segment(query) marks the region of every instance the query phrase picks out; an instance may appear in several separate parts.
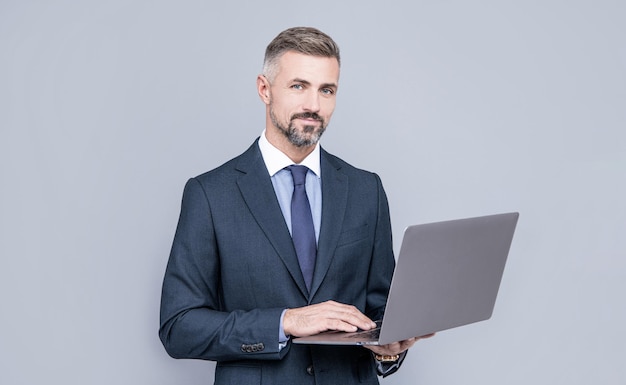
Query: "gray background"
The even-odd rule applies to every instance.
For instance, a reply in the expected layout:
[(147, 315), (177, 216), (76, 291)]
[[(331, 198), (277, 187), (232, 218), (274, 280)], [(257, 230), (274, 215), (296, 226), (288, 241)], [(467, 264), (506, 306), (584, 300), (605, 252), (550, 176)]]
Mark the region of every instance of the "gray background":
[(0, 384), (211, 384), (213, 363), (168, 358), (157, 337), (160, 288), (186, 179), (216, 166), (245, 150), (264, 127), (264, 108), (256, 95), (255, 82), (266, 44), (284, 27), (311, 24), (331, 34), (342, 47), (343, 65), (337, 112), (323, 140), (324, 147), (360, 167), (380, 173), (389, 196), (397, 251), (403, 228), (409, 224), (516, 210), (522, 213), (492, 320), (448, 331), (415, 346), (401, 371), (382, 384), (626, 384), (626, 307), (623, 302), (626, 291), (626, 177), (626, 7), (624, 1), (454, 1), (352, 2), (240, 1), (0, 1)]

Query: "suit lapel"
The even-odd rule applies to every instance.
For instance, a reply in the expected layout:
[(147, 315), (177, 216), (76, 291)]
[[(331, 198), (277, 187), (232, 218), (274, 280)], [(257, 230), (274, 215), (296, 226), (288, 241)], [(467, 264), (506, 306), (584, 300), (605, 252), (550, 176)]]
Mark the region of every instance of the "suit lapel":
[(321, 153), (322, 195), (322, 218), (316, 263), (311, 289), (311, 299), (319, 288), (330, 267), (343, 225), (344, 213), (347, 207), (348, 191), (348, 179), (343, 173), (339, 172), (340, 166), (333, 163), (329, 155), (322, 148)]
[(253, 216), (287, 268), (303, 295), (308, 298), (308, 293), (291, 238), (275, 194), (272, 184), (256, 141), (239, 159), (236, 168), (243, 173), (237, 182), (245, 202)]

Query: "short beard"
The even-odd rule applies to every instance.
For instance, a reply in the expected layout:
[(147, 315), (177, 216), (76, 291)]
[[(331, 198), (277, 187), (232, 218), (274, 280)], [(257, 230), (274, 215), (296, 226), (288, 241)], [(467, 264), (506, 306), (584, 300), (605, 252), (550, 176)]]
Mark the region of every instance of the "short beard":
[[(326, 128), (326, 124), (323, 118), (322, 118), (316, 113), (304, 113), (294, 114), (290, 119), (288, 127), (286, 127), (279, 122), (275, 116), (271, 104), (270, 106), (270, 117), (273, 124), (276, 127), (282, 132), (289, 141), (289, 142), (297, 147), (307, 147), (312, 146), (318, 143)], [(320, 122), (320, 126), (306, 125), (304, 126), (301, 132), (297, 130), (294, 124), (294, 120), (299, 118), (310, 119), (314, 119)]]

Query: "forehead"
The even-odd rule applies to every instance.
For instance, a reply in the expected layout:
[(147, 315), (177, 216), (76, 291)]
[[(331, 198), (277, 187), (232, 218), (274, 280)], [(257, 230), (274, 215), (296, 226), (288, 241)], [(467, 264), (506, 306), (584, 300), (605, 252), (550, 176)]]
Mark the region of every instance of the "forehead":
[(285, 81), (289, 81), (295, 79), (299, 79), (308, 81), (312, 83), (332, 83), (337, 84), (339, 77), (339, 64), (336, 58), (307, 55), (291, 51), (288, 51), (281, 56), (278, 62), (279, 66), (276, 78)]

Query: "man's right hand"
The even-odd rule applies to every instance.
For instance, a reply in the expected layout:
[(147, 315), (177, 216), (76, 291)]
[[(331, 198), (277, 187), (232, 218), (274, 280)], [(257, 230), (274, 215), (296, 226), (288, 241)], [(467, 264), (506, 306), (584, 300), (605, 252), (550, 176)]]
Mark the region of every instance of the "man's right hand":
[(322, 303), (307, 306), (299, 308), (287, 309), (283, 318), (283, 325), (284, 333), (289, 336), (302, 337), (313, 335), (324, 331), (331, 330), (350, 332), (354, 332), (358, 329), (369, 330), (376, 327), (375, 323), (353, 306), (339, 303), (334, 301), (327, 301)]

